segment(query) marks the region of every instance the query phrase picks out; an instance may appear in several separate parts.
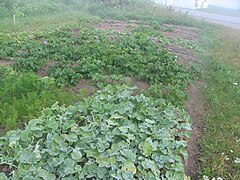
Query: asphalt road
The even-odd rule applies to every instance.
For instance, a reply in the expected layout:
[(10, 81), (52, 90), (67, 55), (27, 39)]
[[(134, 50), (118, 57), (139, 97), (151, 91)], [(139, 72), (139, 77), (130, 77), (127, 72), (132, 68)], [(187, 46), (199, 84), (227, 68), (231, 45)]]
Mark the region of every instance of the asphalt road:
[(194, 10), (183, 10), (182, 8), (181, 12), (187, 13), (189, 15), (196, 18), (201, 19), (214, 23), (230, 27), (237, 29), (240, 29), (240, 18), (231, 16), (222, 15), (209, 13), (196, 11)]

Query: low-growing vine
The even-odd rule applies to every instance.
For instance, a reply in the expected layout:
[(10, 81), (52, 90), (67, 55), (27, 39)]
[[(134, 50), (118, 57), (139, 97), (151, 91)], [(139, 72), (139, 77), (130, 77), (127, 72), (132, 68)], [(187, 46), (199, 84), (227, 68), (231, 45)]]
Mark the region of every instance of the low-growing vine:
[[(65, 107), (60, 106), (56, 103), (50, 108), (44, 110), (42, 116), (30, 121), (24, 130), (19, 130), (11, 131), (4, 137), (0, 138), (0, 164), (8, 168), (11, 173), (10, 177), (14, 179), (81, 179), (89, 179), (87, 178), (99, 179), (183, 179), (183, 160), (186, 156), (186, 140), (190, 126), (190, 120), (188, 116), (180, 110), (166, 103), (163, 99), (154, 100), (143, 95), (132, 96), (132, 89), (126, 86), (107, 86), (93, 96), (73, 106)], [(6, 180), (7, 176), (1, 174)]]

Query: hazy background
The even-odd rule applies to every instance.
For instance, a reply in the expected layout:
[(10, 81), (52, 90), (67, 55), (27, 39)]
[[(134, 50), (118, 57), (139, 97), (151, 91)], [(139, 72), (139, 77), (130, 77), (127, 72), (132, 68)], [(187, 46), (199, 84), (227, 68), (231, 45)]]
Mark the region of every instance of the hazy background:
[(220, 6), (222, 7), (235, 9), (239, 9), (240, 5), (240, 0), (210, 0), (209, 4), (212, 5)]
[[(235, 9), (239, 9), (240, 5), (240, 0), (209, 0), (209, 5), (219, 6), (221, 7)], [(191, 3), (189, 4), (194, 4), (194, 0), (152, 0), (158, 3), (166, 4), (167, 3), (171, 4), (171, 2), (174, 2), (178, 4), (180, 3), (185, 4)]]

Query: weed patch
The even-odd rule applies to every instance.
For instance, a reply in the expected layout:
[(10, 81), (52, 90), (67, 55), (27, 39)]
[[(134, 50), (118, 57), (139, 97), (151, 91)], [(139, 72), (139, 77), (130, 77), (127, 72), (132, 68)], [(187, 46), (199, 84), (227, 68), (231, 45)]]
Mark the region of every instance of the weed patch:
[(0, 88), (0, 126), (5, 127), (5, 130), (15, 129), (19, 126), (21, 126), (26, 122), (36, 116), (40, 115), (40, 111), (45, 107), (49, 107), (57, 101), (61, 104), (66, 104), (70, 105), (73, 101), (77, 99), (73, 94), (65, 92), (64, 89), (56, 89), (56, 87), (54, 79), (48, 78), (39, 78), (38, 76), (31, 74), (20, 74), (13, 71), (5, 67), (0, 66), (1, 73)]

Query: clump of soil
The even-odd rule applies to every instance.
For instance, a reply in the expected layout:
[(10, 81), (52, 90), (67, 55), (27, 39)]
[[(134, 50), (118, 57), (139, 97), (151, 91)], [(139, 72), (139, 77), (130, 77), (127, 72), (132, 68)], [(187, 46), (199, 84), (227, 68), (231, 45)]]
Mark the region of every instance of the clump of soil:
[(90, 96), (95, 93), (98, 89), (94, 84), (92, 81), (84, 79), (80, 80), (78, 84), (75, 86), (67, 89), (71, 89), (74, 93), (79, 94), (79, 93), (82, 89), (82, 91), (85, 91), (83, 92), (86, 97)]
[(169, 50), (168, 51), (176, 54), (177, 58), (177, 63), (181, 64), (185, 66), (188, 66), (190, 62), (191, 63), (197, 64), (198, 63), (197, 58), (197, 53), (193, 50), (189, 49), (179, 46), (174, 45), (172, 46), (164, 46), (164, 47)]
[(1, 59), (0, 57), (0, 65), (6, 66), (10, 66), (15, 63), (15, 61), (11, 59), (5, 59), (7, 58)]
[(48, 61), (36, 74), (39, 76), (43, 77), (48, 76), (48, 73), (49, 69), (55, 65), (56, 65), (56, 62), (54, 61)]
[(139, 89), (134, 90), (133, 95), (136, 95), (141, 93), (149, 88), (150, 86), (149, 84), (136, 78), (130, 78), (130, 81), (131, 85), (136, 87)]
[(188, 152), (188, 158), (185, 163), (185, 173), (186, 175), (191, 177), (193, 180), (197, 180), (198, 178), (198, 172), (200, 168), (201, 163), (199, 159), (200, 157), (200, 151), (199, 140), (201, 136), (201, 134), (203, 130), (203, 124), (204, 112), (205, 114), (203, 99), (202, 94), (200, 89), (205, 85), (202, 81), (198, 81), (194, 84), (190, 85), (190, 86), (187, 90), (187, 94), (189, 95), (189, 99), (185, 102), (185, 109), (188, 113), (190, 116), (192, 120), (192, 127), (191, 136), (188, 142), (187, 150)]

